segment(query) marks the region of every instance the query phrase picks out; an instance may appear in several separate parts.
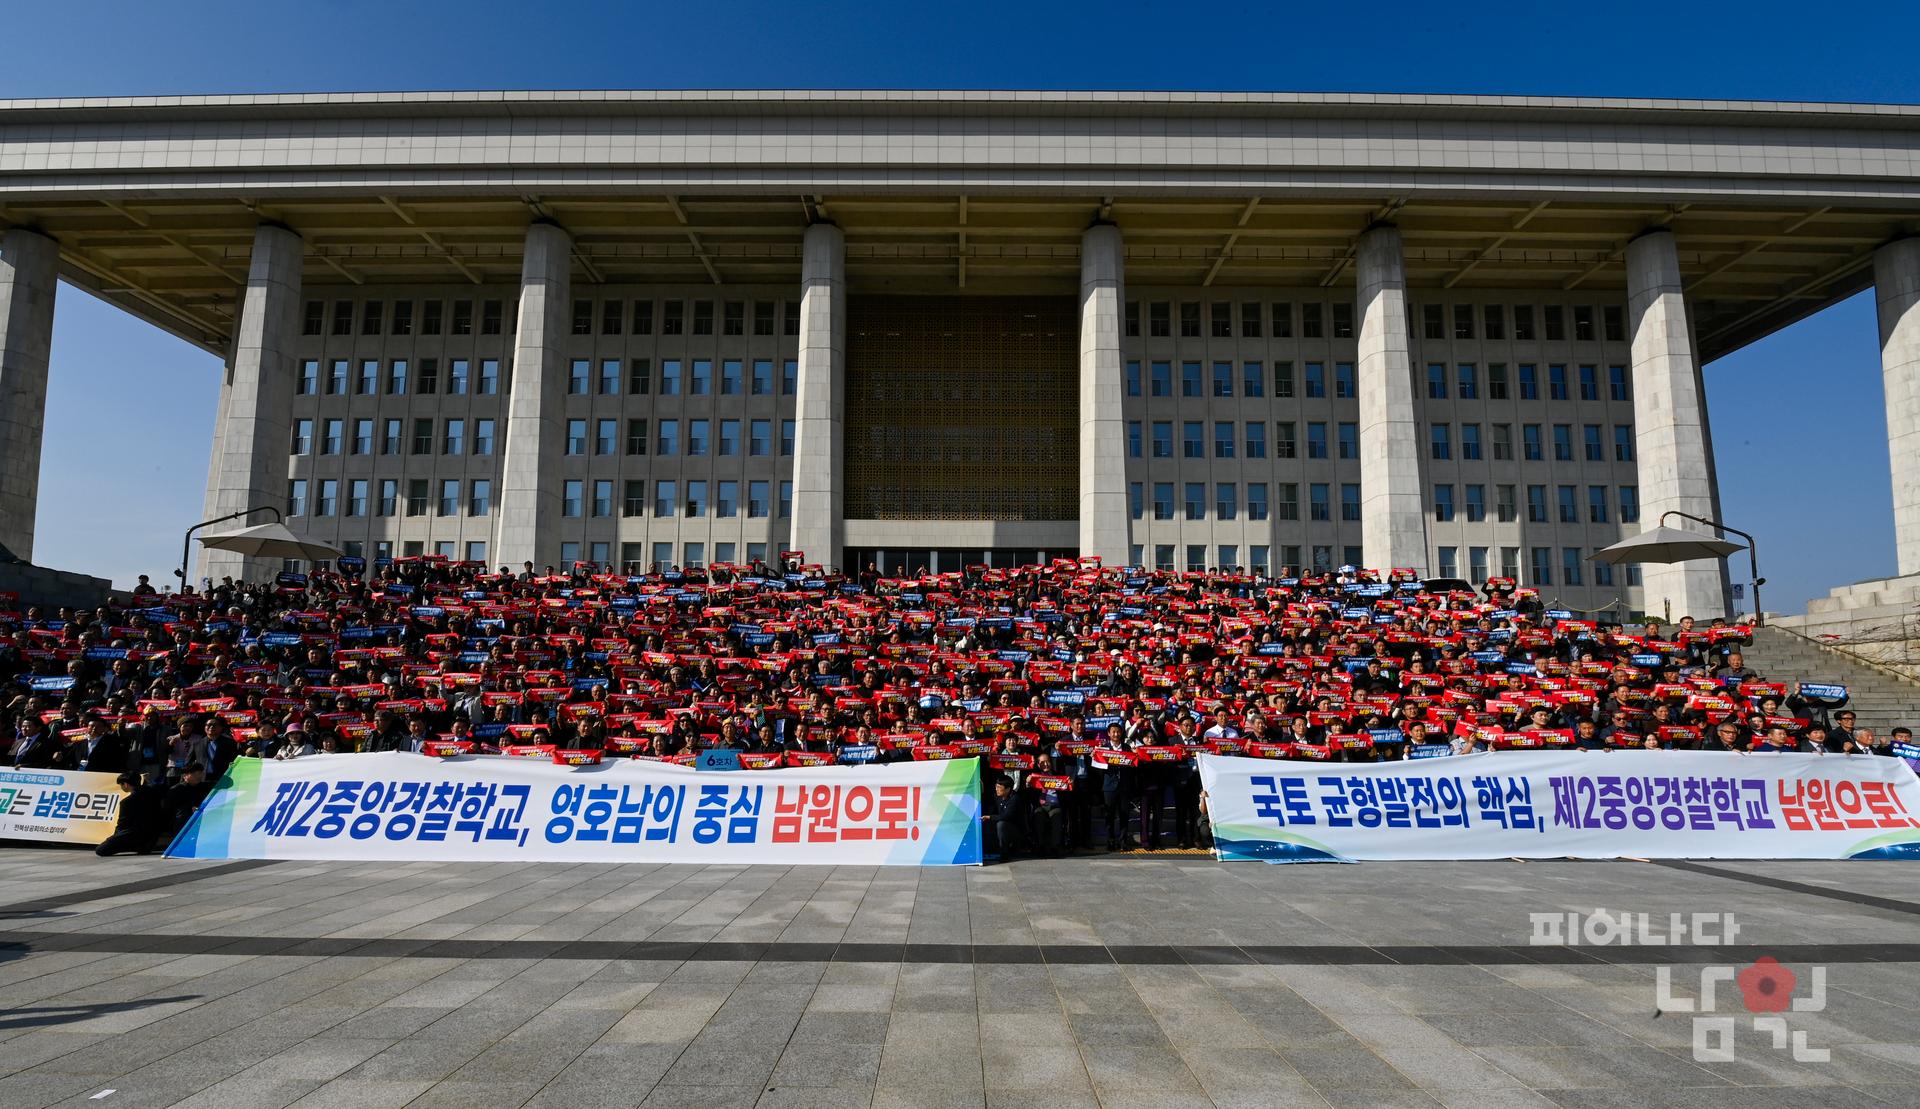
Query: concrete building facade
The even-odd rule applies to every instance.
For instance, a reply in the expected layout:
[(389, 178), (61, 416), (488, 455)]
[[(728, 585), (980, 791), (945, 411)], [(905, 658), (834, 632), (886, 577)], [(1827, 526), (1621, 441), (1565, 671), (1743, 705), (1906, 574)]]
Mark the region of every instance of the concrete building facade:
[[(303, 533), (369, 559), (434, 554), (498, 564), (702, 565), (801, 551), (814, 563), (906, 569), (1079, 555), (1151, 566), (1316, 570), (1348, 564), (1458, 578), (1516, 577), (1562, 608), (1707, 616), (1729, 609), (1724, 564), (1609, 569), (1591, 555), (1674, 510), (1714, 520), (1719, 512), (1701, 365), (1872, 283), (1879, 293), (1902, 573), (1920, 544), (1913, 392), (1920, 317), (1920, 109), (1884, 106), (1486, 98), (1165, 94), (872, 92), (418, 94), (0, 102), (0, 542), (29, 558), (55, 279), (65, 279), (222, 356), (226, 366), (206, 501), (209, 516), (270, 504)], [(264, 576), (280, 566), (207, 555), (200, 573)]]

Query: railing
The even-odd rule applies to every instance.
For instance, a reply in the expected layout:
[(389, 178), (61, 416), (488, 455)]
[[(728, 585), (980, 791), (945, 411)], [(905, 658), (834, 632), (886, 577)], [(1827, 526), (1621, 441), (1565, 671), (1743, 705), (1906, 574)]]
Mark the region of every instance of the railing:
[[(1920, 643), (1920, 614), (1908, 614), (1891, 627), (1898, 628), (1898, 634), (1877, 634), (1869, 638), (1856, 637), (1846, 641), (1829, 641), (1804, 634), (1798, 630), (1777, 623), (1766, 625), (1770, 630), (1786, 634), (1819, 649), (1836, 653), (1859, 665), (1909, 683), (1920, 682), (1920, 674), (1900, 668), (1904, 666), (1920, 670), (1920, 651), (1916, 651), (1916, 645)], [(1851, 643), (1900, 643), (1900, 658), (1895, 662), (1868, 656), (1852, 648)]]

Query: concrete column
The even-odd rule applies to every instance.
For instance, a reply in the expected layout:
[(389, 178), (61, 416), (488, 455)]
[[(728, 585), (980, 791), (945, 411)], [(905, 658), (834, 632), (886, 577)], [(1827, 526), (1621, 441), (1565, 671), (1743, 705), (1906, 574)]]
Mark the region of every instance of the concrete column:
[[(1705, 401), (1696, 367), (1673, 234), (1663, 228), (1641, 234), (1628, 245), (1626, 256), (1637, 459), (1643, 530), (1658, 526), (1662, 514), (1672, 509), (1712, 520), (1716, 499), (1705, 431)], [(1643, 609), (1652, 616), (1676, 619), (1688, 615), (1701, 619), (1728, 614), (1725, 560), (1710, 559), (1669, 565), (1643, 565)], [(1676, 526), (1705, 531), (1698, 523), (1675, 521)]]
[(831, 568), (842, 565), (844, 536), (843, 439), (846, 307), (844, 234), (835, 224), (815, 223), (806, 230), (803, 245), (802, 295), (797, 376), (795, 445), (790, 549), (804, 551), (807, 561)]
[[(232, 357), (223, 387), (206, 503), (207, 519), (257, 506), (287, 509), (291, 407), (294, 393), (295, 341), (298, 334), (303, 244), (298, 235), (283, 227), (263, 223), (255, 231), (248, 283), (242, 299)], [(278, 569), (279, 559), (248, 558), (224, 552), (202, 550), (198, 577), (260, 580)], [(208, 528), (210, 534), (271, 521), (271, 515), (265, 513)]]
[(1414, 400), (1401, 239), (1396, 227), (1381, 224), (1368, 230), (1360, 238), (1356, 252), (1357, 296), (1360, 318), (1357, 370), (1363, 555), (1367, 567), (1385, 572), (1404, 567), (1424, 572), (1428, 564), (1427, 526), (1419, 463), (1419, 437)]
[(56, 241), (20, 227), (0, 236), (0, 545), (22, 560), (32, 561), (42, 440), (59, 251)]
[(1119, 227), (1099, 223), (1084, 232), (1081, 245), (1079, 408), (1079, 555), (1101, 557), (1105, 566), (1121, 566), (1127, 563), (1130, 538), (1125, 469), (1121, 341), (1123, 306), (1124, 245)]
[(529, 226), (525, 237), (511, 384), (502, 462), (500, 497), (490, 553), (491, 561), (518, 570), (522, 562), (533, 561), (537, 570), (557, 563), (562, 502), (560, 455), (563, 441), (566, 370), (562, 345), (569, 329), (571, 238), (562, 227), (542, 221)]
[(1876, 251), (1874, 268), (1891, 470), (1898, 571), (1902, 576), (1920, 573), (1920, 236), (1890, 242)]

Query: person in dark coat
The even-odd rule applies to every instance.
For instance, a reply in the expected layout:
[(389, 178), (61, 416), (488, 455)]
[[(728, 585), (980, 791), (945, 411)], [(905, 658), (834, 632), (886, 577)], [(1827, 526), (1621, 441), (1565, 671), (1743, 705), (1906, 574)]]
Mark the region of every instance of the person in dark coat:
[(212, 788), (203, 766), (196, 763), (186, 767), (179, 781), (169, 788), (163, 796), (162, 802), (166, 815), (166, 832), (176, 833), (189, 821)]
[(115, 833), (96, 847), (96, 855), (103, 856), (130, 853), (146, 854), (152, 851), (159, 836), (166, 826), (167, 814), (160, 789), (142, 784), (139, 774), (122, 772), (116, 781), (122, 794)]
[(130, 746), (127, 737), (113, 728), (107, 721), (95, 717), (88, 725), (88, 734), (84, 740), (72, 745), (78, 759), (79, 769), (88, 772), (122, 774), (134, 768)]
[(1021, 797), (1014, 789), (1011, 781), (1005, 777), (995, 777), (993, 786), (994, 796), (988, 803), (984, 818), (985, 830), (983, 849), (989, 853), (998, 853), (1003, 860), (1010, 859), (1024, 844), (1025, 813)]

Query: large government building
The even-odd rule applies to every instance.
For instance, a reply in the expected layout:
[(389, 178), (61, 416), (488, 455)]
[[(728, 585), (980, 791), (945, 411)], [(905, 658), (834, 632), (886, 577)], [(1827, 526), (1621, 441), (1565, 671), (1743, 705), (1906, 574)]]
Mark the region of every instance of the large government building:
[[(1878, 296), (1902, 573), (1920, 569), (1920, 107), (1829, 104), (1368, 95), (755, 91), (295, 95), (0, 101), (0, 544), (30, 558), (55, 284), (65, 280), (224, 358), (206, 515), (271, 505), (298, 531), (369, 559), (433, 553), (500, 564), (589, 562), (626, 568), (742, 562), (792, 549), (825, 566), (948, 569), (1076, 555), (1157, 567), (1409, 568), (1429, 577), (1515, 577), (1566, 609), (1710, 615), (1728, 611), (1722, 563), (1619, 569), (1592, 562), (1593, 552), (1677, 512), (1719, 517), (1701, 365), (1871, 285)], [(281, 567), (207, 552), (199, 573), (262, 576)]]

